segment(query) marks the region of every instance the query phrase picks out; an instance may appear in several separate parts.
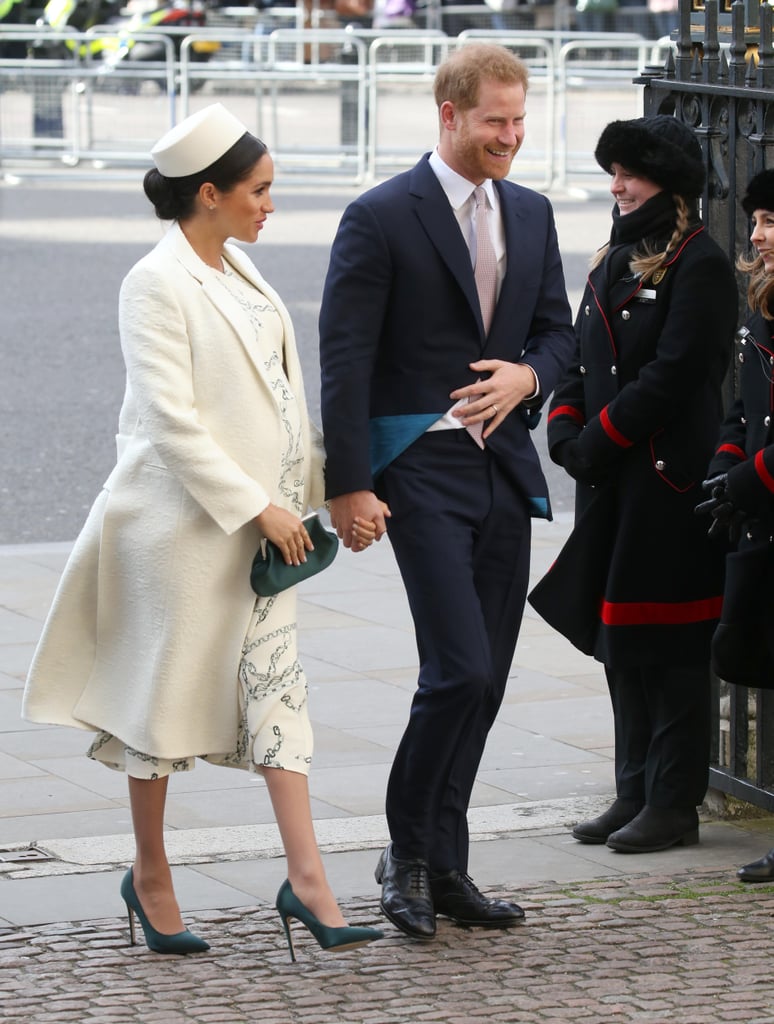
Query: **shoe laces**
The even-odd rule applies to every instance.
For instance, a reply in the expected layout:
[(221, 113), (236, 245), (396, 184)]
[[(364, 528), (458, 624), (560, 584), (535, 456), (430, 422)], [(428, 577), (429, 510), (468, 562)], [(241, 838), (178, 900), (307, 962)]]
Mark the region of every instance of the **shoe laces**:
[(409, 872), (409, 886), (410, 892), (413, 897), (426, 898), (430, 898), (430, 892), (427, 869), (423, 862), (415, 862), (410, 865)]
[(466, 888), (471, 889), (474, 895), (482, 896), (480, 890), (478, 889), (470, 875), (464, 872), (460, 872), (460, 878)]

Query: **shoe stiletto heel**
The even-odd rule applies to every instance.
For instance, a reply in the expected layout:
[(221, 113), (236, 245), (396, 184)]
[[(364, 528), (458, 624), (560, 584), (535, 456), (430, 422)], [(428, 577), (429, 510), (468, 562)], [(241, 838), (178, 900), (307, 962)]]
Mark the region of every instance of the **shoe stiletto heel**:
[(172, 934), (164, 934), (157, 931), (150, 923), (138, 899), (133, 882), (133, 869), (129, 868), (121, 882), (120, 893), (127, 906), (131, 946), (136, 944), (135, 915), (140, 922), (148, 948), (155, 952), (165, 954), (183, 954), (207, 951), (210, 947), (208, 943), (187, 930)]
[(332, 927), (323, 925), (294, 894), (290, 883), (287, 879), (281, 886), (276, 899), (276, 907), (282, 922), (292, 962), (296, 962), (294, 947), (290, 926), (290, 921), (295, 919), (302, 923), (316, 940), (322, 949), (333, 952), (338, 952), (356, 948), (382, 938), (383, 934), (380, 930), (364, 927)]

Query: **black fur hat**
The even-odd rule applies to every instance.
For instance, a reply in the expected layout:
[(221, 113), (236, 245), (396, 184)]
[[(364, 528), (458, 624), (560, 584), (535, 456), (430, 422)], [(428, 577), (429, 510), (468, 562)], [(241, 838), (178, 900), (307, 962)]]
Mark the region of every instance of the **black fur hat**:
[(648, 179), (667, 191), (691, 200), (700, 196), (704, 186), (705, 172), (700, 145), (691, 129), (669, 114), (612, 122), (603, 130), (595, 151), (595, 157), (602, 168), (610, 174), (613, 162), (620, 164), (630, 172)]
[(741, 204), (748, 216), (752, 216), (756, 209), (763, 209), (769, 211), (774, 211), (774, 170), (764, 170), (753, 177), (749, 183)]

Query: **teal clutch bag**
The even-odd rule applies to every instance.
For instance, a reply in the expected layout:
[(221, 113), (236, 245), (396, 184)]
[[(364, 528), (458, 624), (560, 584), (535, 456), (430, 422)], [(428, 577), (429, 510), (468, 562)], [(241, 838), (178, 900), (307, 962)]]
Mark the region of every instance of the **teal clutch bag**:
[(263, 541), (252, 563), (250, 578), (252, 588), (258, 596), (267, 597), (277, 594), (317, 574), (330, 565), (335, 557), (339, 543), (337, 535), (323, 525), (317, 514), (310, 514), (303, 521), (314, 546), (314, 550), (306, 552), (306, 561), (296, 566), (286, 564), (278, 548), (268, 540)]

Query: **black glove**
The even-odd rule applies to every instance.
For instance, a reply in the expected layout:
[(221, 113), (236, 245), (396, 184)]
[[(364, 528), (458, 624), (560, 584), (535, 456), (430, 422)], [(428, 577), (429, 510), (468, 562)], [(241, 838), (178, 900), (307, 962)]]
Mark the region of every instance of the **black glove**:
[(563, 441), (555, 450), (554, 455), (556, 460), (575, 481), (587, 485), (594, 486), (603, 482), (607, 476), (607, 472), (594, 467), (580, 454), (578, 439)]
[(696, 506), (695, 510), (697, 514), (710, 514), (713, 520), (708, 531), (708, 536), (713, 538), (726, 530), (731, 543), (735, 544), (739, 541), (743, 524), (748, 517), (746, 513), (735, 504), (729, 496), (728, 487), (728, 473), (722, 473), (703, 481), (701, 486), (704, 491), (710, 494), (709, 498)]

